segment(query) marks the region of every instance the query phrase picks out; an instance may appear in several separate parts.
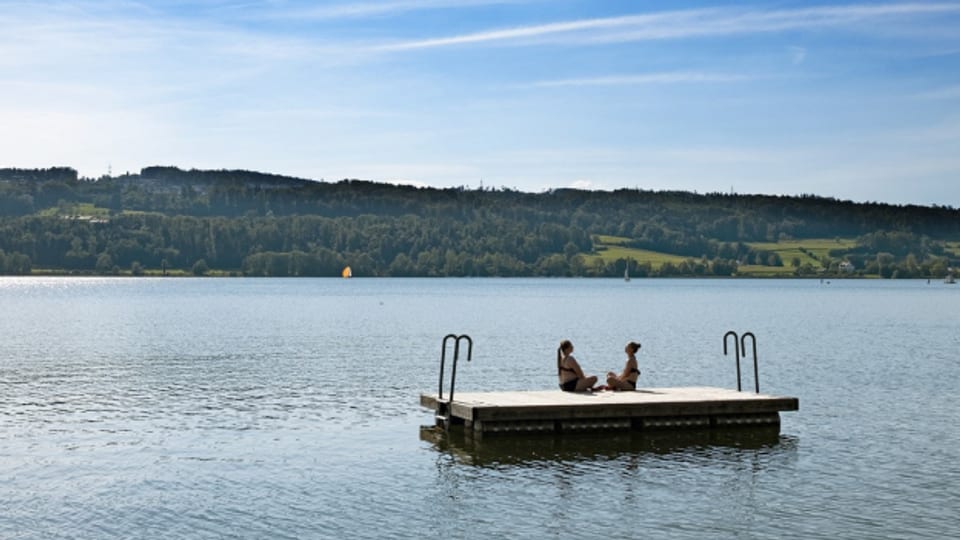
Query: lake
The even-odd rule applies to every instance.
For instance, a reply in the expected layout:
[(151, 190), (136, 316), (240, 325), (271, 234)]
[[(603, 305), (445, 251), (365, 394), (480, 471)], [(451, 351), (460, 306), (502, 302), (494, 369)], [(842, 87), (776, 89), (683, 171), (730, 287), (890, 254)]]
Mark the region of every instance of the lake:
[[(960, 408), (955, 395), (960, 377), (960, 287), (925, 281), (817, 280), (389, 279), (303, 279), (0, 278), (0, 502), (0, 537), (22, 539), (81, 538), (866, 538), (941, 538), (960, 531)], [(599, 374), (622, 367), (624, 342), (638, 339), (642, 387), (700, 385), (736, 388), (735, 360), (723, 355), (723, 334), (729, 330), (757, 335), (761, 392), (799, 397), (801, 410), (782, 414), (780, 434), (718, 436), (637, 434), (468, 439), (423, 428), (433, 417), (417, 405), (420, 392), (435, 391), (443, 335), (469, 333), (474, 343), (472, 361), (458, 364), (457, 392), (556, 388), (555, 351), (561, 339), (571, 339), (585, 372)], [(744, 362), (744, 389), (753, 389), (752, 366)]]

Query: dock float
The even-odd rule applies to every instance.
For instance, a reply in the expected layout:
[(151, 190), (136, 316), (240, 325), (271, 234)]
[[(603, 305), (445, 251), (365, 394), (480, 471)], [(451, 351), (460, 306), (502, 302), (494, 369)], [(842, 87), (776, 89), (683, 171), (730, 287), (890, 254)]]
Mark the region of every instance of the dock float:
[(511, 433), (651, 430), (709, 429), (714, 431), (744, 426), (779, 428), (781, 411), (798, 411), (799, 398), (746, 392), (712, 387), (677, 387), (672, 388), (642, 388), (635, 391), (579, 393), (556, 390), (534, 391), (468, 392), (457, 393), (454, 400), (438, 399), (438, 394), (421, 394), (420, 402), (423, 407), (433, 410), (438, 425), (461, 425), (475, 433)]

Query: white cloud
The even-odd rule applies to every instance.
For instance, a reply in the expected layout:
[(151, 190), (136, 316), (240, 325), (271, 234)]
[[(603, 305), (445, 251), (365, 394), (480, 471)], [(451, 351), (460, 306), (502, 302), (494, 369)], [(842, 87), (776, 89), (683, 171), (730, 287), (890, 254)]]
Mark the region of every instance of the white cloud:
[(411, 185), (424, 185), (449, 186), (467, 183), (476, 184), (480, 182), (481, 176), (477, 169), (471, 164), (452, 162), (456, 160), (431, 162), (401, 161), (370, 163), (346, 159), (330, 167), (324, 167), (328, 172), (323, 175), (328, 178), (353, 178)]
[(694, 72), (666, 72), (657, 73), (618, 75), (599, 77), (563, 79), (538, 81), (525, 86), (532, 87), (597, 86), (645, 85), (650, 84), (697, 83), (733, 82), (751, 79), (745, 75), (718, 73)]
[(596, 182), (592, 180), (580, 179), (572, 182), (569, 187), (576, 189), (583, 190), (597, 190), (602, 189)]
[(386, 183), (397, 185), (401, 185), (410, 186), (418, 188), (426, 188), (430, 186), (424, 182), (416, 180), (398, 179), (388, 180), (387, 179)]
[(375, 48), (376, 50), (391, 51), (397, 51), (441, 47), (477, 43), (516, 40), (522, 38), (532, 38), (586, 30), (607, 29), (652, 22), (661, 19), (664, 15), (634, 15), (618, 17), (589, 19), (486, 31), (441, 38), (406, 41), (383, 45)]
[(392, 1), (336, 3), (321, 5), (303, 9), (285, 10), (274, 10), (263, 12), (261, 16), (278, 19), (320, 20), (387, 16), (416, 11), (439, 9), (460, 9), (469, 7), (528, 2), (532, 0), (394, 0)]
[(896, 20), (901, 23), (905, 17), (935, 15), (960, 12), (960, 5), (904, 3), (885, 5), (856, 5), (836, 7), (818, 7), (798, 9), (748, 10), (737, 8), (698, 9), (670, 11), (648, 14), (586, 19), (481, 31), (450, 36), (397, 42), (378, 46), (374, 50), (387, 51), (401, 51), (486, 43), (501, 43), (516, 44), (553, 42), (576, 43), (609, 43), (771, 32), (799, 29), (856, 25), (861, 29), (864, 24), (884, 20)]

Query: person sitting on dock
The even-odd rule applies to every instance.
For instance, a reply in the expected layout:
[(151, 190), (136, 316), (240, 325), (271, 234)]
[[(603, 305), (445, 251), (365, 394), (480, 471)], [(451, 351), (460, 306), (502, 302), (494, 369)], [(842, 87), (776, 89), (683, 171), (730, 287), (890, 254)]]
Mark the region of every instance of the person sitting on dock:
[(586, 376), (576, 360), (572, 355), (574, 348), (573, 344), (568, 340), (563, 340), (560, 345), (557, 351), (557, 364), (560, 389), (567, 392), (580, 392), (591, 390), (597, 381), (597, 376)]
[(618, 375), (613, 372), (608, 372), (607, 377), (607, 385), (611, 390), (626, 391), (636, 390), (637, 380), (640, 374), (635, 354), (641, 349), (641, 343), (632, 341), (626, 344), (624, 351), (627, 355), (627, 359), (622, 372)]

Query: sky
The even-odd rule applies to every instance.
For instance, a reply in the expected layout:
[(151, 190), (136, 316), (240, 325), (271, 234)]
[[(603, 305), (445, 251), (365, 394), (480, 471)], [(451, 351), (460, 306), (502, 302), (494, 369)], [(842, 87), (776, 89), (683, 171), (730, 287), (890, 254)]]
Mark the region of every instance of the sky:
[(847, 200), (960, 207), (960, 2), (687, 2), (555, 0), (407, 0), (314, 2), (294, 0), (0, 1), (0, 167), (74, 166), (85, 177), (134, 173), (151, 164), (203, 169), (244, 169), (329, 181), (351, 178), (438, 187), (505, 188), (534, 192), (563, 187), (603, 190), (623, 188), (792, 195), (811, 194)]

